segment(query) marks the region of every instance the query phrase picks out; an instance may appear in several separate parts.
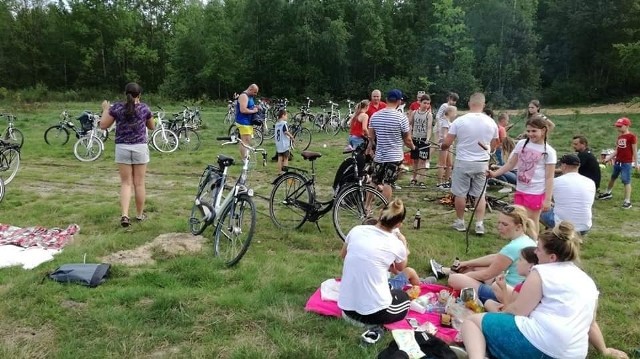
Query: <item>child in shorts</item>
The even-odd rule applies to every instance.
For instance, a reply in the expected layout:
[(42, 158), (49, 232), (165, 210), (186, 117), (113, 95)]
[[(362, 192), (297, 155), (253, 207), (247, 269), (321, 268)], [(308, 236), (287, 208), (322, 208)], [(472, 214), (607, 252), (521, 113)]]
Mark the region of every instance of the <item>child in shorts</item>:
[(496, 178), (517, 167), (518, 168), (514, 204), (525, 207), (528, 216), (535, 224), (534, 232), (539, 233), (539, 220), (541, 211), (550, 209), (553, 190), (553, 182), (557, 157), (556, 152), (547, 142), (548, 129), (546, 120), (539, 114), (526, 121), (526, 130), (527, 138), (519, 141), (505, 165), (494, 171), (488, 171), (488, 177)]
[[(450, 188), (450, 180), (453, 162), (453, 148), (446, 150), (440, 150), (438, 160), (438, 181), (437, 188), (444, 189)], [(444, 115), (438, 121), (438, 147), (439, 149), (448, 133), (450, 124), (454, 121), (457, 116), (457, 106), (449, 105), (445, 110)]]
[(278, 120), (275, 125), (274, 133), (275, 133), (274, 139), (276, 144), (276, 150), (278, 158), (278, 162), (277, 167), (279, 172), (282, 172), (282, 168), (288, 165), (289, 154), (293, 137), (288, 129), (287, 123), (288, 115), (287, 111), (283, 109), (278, 112)]
[(630, 200), (631, 196), (631, 170), (637, 163), (637, 139), (635, 135), (628, 130), (631, 125), (631, 121), (627, 117), (618, 119), (614, 124), (618, 132), (617, 145), (614, 152), (605, 156), (602, 163), (606, 163), (614, 159), (614, 164), (612, 174), (606, 190), (597, 197), (601, 200), (610, 199), (613, 197), (611, 193), (616, 180), (620, 175), (624, 188), (624, 200), (621, 208), (628, 209), (632, 207)]
[(503, 152), (502, 144), (505, 140), (507, 136), (506, 129), (509, 123), (509, 117), (507, 113), (501, 113), (498, 118), (498, 134), (499, 142), (496, 148), (495, 153), (497, 165), (501, 166), (504, 165)]

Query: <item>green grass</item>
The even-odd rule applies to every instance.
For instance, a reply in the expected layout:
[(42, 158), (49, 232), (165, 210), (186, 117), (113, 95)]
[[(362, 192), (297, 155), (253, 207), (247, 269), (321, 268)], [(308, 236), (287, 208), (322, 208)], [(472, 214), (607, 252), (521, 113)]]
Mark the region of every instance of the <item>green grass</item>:
[[(307, 313), (302, 310), (309, 296), (323, 280), (341, 275), (341, 260), (337, 257), (341, 246), (328, 215), (320, 221), (320, 233), (313, 224), (305, 224), (299, 231), (281, 232), (269, 220), (267, 200), (276, 171), (274, 162), (252, 172), (250, 182), (257, 193), (258, 225), (250, 250), (236, 267), (227, 270), (213, 255), (211, 230), (206, 231), (207, 243), (200, 252), (176, 255), (153, 249), (155, 263), (132, 267), (114, 264), (111, 279), (94, 289), (42, 280), (44, 274), (65, 263), (81, 262), (86, 253), (87, 262), (100, 262), (102, 257), (118, 251), (134, 249), (165, 233), (187, 233), (187, 219), (200, 174), (207, 163), (214, 162), (217, 154), (224, 153), (237, 157), (237, 146), (222, 148), (215, 137), (225, 133), (222, 121), (226, 108), (204, 108), (203, 116), (209, 127), (201, 132), (203, 144), (196, 153), (152, 154), (147, 180), (149, 220), (126, 231), (119, 227), (119, 178), (113, 159), (113, 139), (108, 140), (105, 154), (95, 163), (79, 163), (73, 156), (71, 143), (59, 148), (47, 146), (42, 138), (45, 128), (58, 122), (58, 115), (65, 107), (75, 116), (83, 109), (98, 110), (99, 104), (50, 104), (19, 107), (17, 125), (25, 134), (21, 168), (0, 206), (0, 222), (23, 227), (38, 225), (58, 228), (75, 222), (81, 226), (80, 234), (55, 260), (30, 271), (14, 268), (0, 269), (0, 295), (4, 298), (0, 311), (0, 357), (12, 358), (141, 357), (274, 358), (373, 358), (391, 338), (387, 335), (383, 343), (368, 349), (357, 346), (360, 330), (339, 320)], [(627, 211), (620, 208), (622, 187), (616, 184), (613, 201), (596, 202), (594, 227), (582, 249), (582, 266), (595, 280), (601, 292), (598, 320), (609, 345), (629, 351), (640, 344), (638, 268), (639, 249), (637, 221), (640, 195), (636, 189), (632, 199), (637, 206)], [(465, 258), (494, 252), (504, 244), (495, 234), (495, 214), (488, 214), (486, 235), (482, 238), (471, 237), (470, 253), (466, 254), (464, 236), (448, 228), (453, 219), (452, 209), (422, 198), (436, 198), (436, 192), (404, 189), (396, 193), (407, 202), (410, 218), (420, 208), (422, 215), (422, 230), (404, 229), (411, 247), (410, 265), (424, 275), (431, 256), (446, 262), (456, 256)], [(619, 114), (554, 117), (557, 127), (549, 140), (560, 155), (569, 151), (572, 134), (586, 133), (595, 151), (614, 146), (616, 135), (611, 123)], [(324, 153), (317, 163), (319, 197), (329, 199), (335, 170), (344, 157), (341, 152), (346, 136), (315, 135), (310, 149)], [(291, 165), (303, 168), (311, 167), (297, 155)], [(269, 142), (264, 144), (272, 156), (275, 146)], [(232, 177), (239, 173), (238, 166), (231, 168)], [(399, 183), (405, 186), (410, 179), (406, 175)], [(522, 130), (521, 122), (512, 133)]]

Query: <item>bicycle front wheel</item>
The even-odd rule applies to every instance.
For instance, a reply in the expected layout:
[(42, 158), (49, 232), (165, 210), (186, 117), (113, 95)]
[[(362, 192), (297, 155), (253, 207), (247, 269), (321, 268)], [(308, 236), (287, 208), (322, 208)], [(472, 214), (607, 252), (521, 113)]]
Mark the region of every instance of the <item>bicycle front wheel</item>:
[(244, 255), (250, 246), (253, 234), (255, 230), (256, 216), (255, 206), (251, 198), (246, 195), (239, 195), (238, 198), (231, 202), (223, 209), (215, 231), (215, 255), (223, 260), (228, 267), (232, 266), (238, 263)]
[(311, 197), (311, 189), (306, 183), (306, 179), (301, 175), (294, 173), (285, 173), (275, 183), (271, 193), (269, 206), (270, 216), (274, 224), (280, 228), (285, 229), (296, 229), (302, 226), (307, 218), (307, 213), (310, 209)]
[(179, 142), (177, 135), (173, 131), (166, 129), (159, 129), (152, 134), (152, 143), (154, 148), (163, 153), (169, 153), (174, 152), (178, 148)]
[(16, 175), (20, 165), (20, 154), (18, 150), (14, 148), (9, 148), (1, 151), (0, 154), (0, 177), (4, 182), (5, 185), (8, 185), (13, 179)]
[(370, 186), (365, 186), (353, 185), (340, 192), (334, 204), (333, 213), (333, 223), (337, 233), (341, 240), (344, 241), (348, 233), (354, 226), (362, 224), (367, 217), (376, 217), (383, 208), (387, 205), (387, 201), (383, 195), (377, 190)]
[(86, 136), (81, 138), (74, 144), (74, 154), (76, 158), (80, 161), (85, 162), (89, 162), (94, 161), (99, 158), (103, 151), (103, 143), (98, 137), (94, 136)]
[(0, 176), (0, 203), (1, 203), (4, 197), (5, 192), (5, 188), (4, 181)]
[(24, 137), (22, 132), (16, 128), (7, 128), (7, 129), (4, 134), (3, 139), (5, 141), (14, 144), (18, 145), (18, 147), (22, 147), (24, 141)]
[(45, 142), (49, 145), (53, 145), (60, 146), (64, 145), (68, 142), (69, 138), (69, 132), (64, 126), (58, 125), (49, 127), (44, 134), (44, 138)]
[(176, 132), (178, 140), (178, 148), (182, 150), (195, 151), (199, 149), (201, 140), (199, 134), (191, 128), (182, 128)]
[(306, 128), (302, 127), (301, 129), (294, 134), (294, 148), (299, 149), (303, 151), (307, 150), (311, 143), (312, 138), (312, 134), (310, 130)]

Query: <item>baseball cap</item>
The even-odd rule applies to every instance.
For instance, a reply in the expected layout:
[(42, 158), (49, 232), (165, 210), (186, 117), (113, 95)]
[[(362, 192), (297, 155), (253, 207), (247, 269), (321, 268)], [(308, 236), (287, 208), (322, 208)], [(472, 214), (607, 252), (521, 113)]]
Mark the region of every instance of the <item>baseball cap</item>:
[(575, 154), (564, 154), (560, 159), (560, 163), (561, 163), (574, 166), (578, 166), (580, 165), (580, 161), (579, 157)]
[(631, 126), (631, 122), (628, 118), (624, 117), (619, 119), (615, 122), (615, 126), (618, 127), (627, 126)]
[(403, 92), (398, 89), (393, 89), (389, 91), (386, 96), (387, 101), (390, 101), (395, 102), (403, 99)]

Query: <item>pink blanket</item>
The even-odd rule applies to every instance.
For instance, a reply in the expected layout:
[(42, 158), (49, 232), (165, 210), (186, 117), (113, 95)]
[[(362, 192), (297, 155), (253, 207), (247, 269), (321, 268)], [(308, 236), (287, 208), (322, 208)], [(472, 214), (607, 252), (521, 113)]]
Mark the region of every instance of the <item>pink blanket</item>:
[(61, 249), (73, 239), (73, 235), (78, 232), (79, 228), (78, 224), (73, 224), (64, 229), (58, 228), (47, 228), (40, 226), (21, 228), (0, 223), (0, 245), (13, 245), (25, 248), (38, 247), (49, 249)]
[[(305, 307), (306, 311), (328, 316), (341, 317), (342, 313), (335, 301), (323, 301), (321, 298), (321, 292), (319, 287), (309, 299)], [(409, 318), (415, 318), (421, 324), (427, 321), (435, 325), (438, 329), (436, 336), (449, 343), (453, 343), (457, 334), (457, 330), (440, 326), (440, 315), (437, 313), (431, 313), (427, 312), (423, 314), (410, 310), (407, 316)], [(443, 289), (449, 290), (450, 288), (439, 285), (421, 284), (421, 295), (431, 292), (436, 293)], [(411, 329), (411, 326), (405, 320), (385, 325), (385, 328), (389, 330), (398, 329)]]

